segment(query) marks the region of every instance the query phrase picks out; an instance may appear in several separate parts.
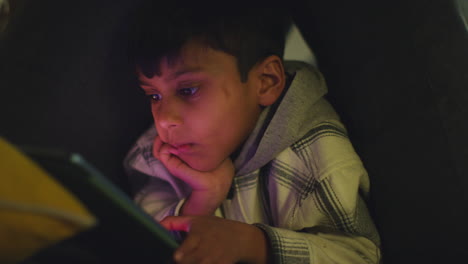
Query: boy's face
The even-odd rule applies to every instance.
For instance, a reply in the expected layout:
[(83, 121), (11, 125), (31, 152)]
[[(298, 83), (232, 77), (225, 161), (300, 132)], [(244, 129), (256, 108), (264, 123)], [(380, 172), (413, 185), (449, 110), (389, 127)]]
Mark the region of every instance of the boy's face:
[(177, 156), (191, 167), (200, 171), (210, 171), (216, 168), (242, 144), (254, 127), (261, 111), (257, 94), (258, 82), (253, 74), (249, 74), (249, 78), (246, 83), (241, 82), (235, 57), (223, 52), (214, 50), (195, 43), (185, 45), (178, 60), (170, 66), (165, 58), (161, 63), (161, 75), (148, 78), (139, 72), (140, 85), (151, 98), (152, 113), (159, 136), (162, 141), (177, 148)]

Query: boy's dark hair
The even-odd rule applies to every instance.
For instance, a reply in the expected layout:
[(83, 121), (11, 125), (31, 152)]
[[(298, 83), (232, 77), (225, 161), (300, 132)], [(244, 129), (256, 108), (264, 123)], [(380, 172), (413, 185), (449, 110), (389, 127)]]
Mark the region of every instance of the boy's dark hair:
[(282, 59), (285, 45), (285, 36), (291, 25), (288, 13), (271, 2), (259, 1), (254, 0), (246, 5), (238, 4), (244, 1), (188, 1), (166, 0), (164, 4), (157, 1), (146, 1), (141, 7), (135, 27), (135, 34), (133, 40), (133, 57), (135, 65), (140, 69), (145, 76), (150, 77), (161, 74), (159, 67), (161, 60), (166, 57), (169, 63), (173, 63), (178, 57), (183, 46), (189, 41), (197, 41), (213, 49), (225, 52), (235, 57), (242, 82), (246, 81), (250, 70), (255, 64), (270, 55), (277, 55)]

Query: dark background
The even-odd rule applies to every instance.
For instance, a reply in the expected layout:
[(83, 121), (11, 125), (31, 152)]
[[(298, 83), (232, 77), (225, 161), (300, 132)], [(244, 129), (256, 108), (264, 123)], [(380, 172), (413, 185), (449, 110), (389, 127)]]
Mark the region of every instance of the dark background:
[(106, 175), (123, 188), (128, 186), (121, 166), (124, 156), (141, 132), (151, 124), (150, 106), (134, 79), (128, 60), (128, 45), (129, 19), (135, 6), (135, 1), (72, 1), (46, 0), (44, 1), (23, 1), (23, 5), (12, 18), (0, 44), (0, 85), (2, 93), (0, 100), (1, 111), (0, 134), (13, 143), (23, 145), (31, 145), (57, 148), (80, 153)]
[[(324, 73), (330, 89), (329, 98), (340, 114), (349, 130), (351, 139), (368, 170), (371, 180), (371, 207), (382, 236), (384, 263), (447, 263), (466, 258), (468, 210), (466, 189), (468, 185), (468, 109), (468, 30), (462, 19), (467, 19), (466, 1), (434, 0), (391, 1), (302, 1), (302, 7), (295, 10), (298, 25), (316, 54), (320, 69)], [(466, 9), (459, 8), (463, 1)]]

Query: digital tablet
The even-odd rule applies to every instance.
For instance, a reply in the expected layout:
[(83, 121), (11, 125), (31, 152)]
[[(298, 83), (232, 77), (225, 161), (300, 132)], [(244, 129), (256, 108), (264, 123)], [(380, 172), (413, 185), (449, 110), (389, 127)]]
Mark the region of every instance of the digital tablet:
[[(170, 262), (174, 251), (178, 246), (175, 236), (164, 228), (141, 209), (122, 191), (105, 177), (79, 154), (40, 148), (22, 147), (23, 152), (36, 162), (67, 189), (79, 199), (98, 220), (97, 226), (88, 232), (81, 234), (76, 238), (72, 238), (70, 242), (65, 241), (65, 247), (75, 247), (87, 254), (93, 255), (103, 263), (107, 263), (111, 260), (128, 261), (134, 263), (141, 261), (155, 263), (165, 263)], [(53, 250), (47, 254), (63, 254), (59, 252), (63, 247), (58, 246), (59, 249)]]

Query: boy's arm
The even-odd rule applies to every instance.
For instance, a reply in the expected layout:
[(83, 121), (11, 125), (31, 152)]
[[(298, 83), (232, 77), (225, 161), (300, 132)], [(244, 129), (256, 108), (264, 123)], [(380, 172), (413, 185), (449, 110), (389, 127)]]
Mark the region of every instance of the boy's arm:
[[(358, 188), (361, 176), (365, 176), (365, 171), (360, 164), (349, 164), (331, 172), (322, 182), (317, 183), (312, 193), (299, 203), (288, 205), (292, 210), (285, 214), (277, 214), (273, 222), (280, 223), (278, 228), (263, 224), (250, 225), (234, 221), (213, 217), (170, 217), (163, 220), (162, 224), (168, 229), (185, 231), (189, 234), (181, 247), (176, 251), (175, 258), (178, 263), (193, 263), (189, 261), (196, 259), (195, 263), (206, 261), (229, 263), (240, 261), (251, 263), (341, 263), (347, 264), (358, 263), (379, 263), (380, 259), (379, 239), (362, 197), (359, 195)], [(292, 195), (284, 199), (291, 201), (295, 200)], [(285, 192), (289, 194), (294, 192), (287, 192), (288, 187), (286, 182)], [(221, 254), (212, 254), (219, 251)]]
[(256, 264), (271, 263), (269, 260), (269, 248), (267, 238), (261, 229), (249, 224), (212, 216), (183, 216), (181, 217), (169, 217), (164, 219), (161, 224), (170, 230), (184, 231), (189, 233), (188, 234), (181, 246), (176, 251), (174, 255), (174, 260), (178, 263), (247, 263)]
[(274, 163), (270, 165), (268, 181), (261, 187), (269, 191), (264, 195), (269, 195), (268, 199), (273, 221), (277, 227), (273, 227), (262, 224), (255, 225), (263, 229), (267, 235), (271, 246), (272, 256), (276, 263), (302, 262), (307, 263), (378, 263), (380, 259), (379, 236), (365, 203), (366, 196), (369, 190), (369, 179), (367, 173), (348, 138), (344, 134), (317, 132), (318, 136), (313, 134), (299, 141), (289, 149), (279, 155)]
[(256, 263), (260, 264), (267, 263), (331, 263), (355, 264), (368, 263), (380, 263), (380, 252), (378, 247), (367, 238), (329, 230), (319, 227), (295, 231), (282, 228), (276, 228), (261, 224), (251, 225), (235, 221), (209, 216), (186, 216), (184, 217), (167, 217), (160, 223), (168, 229), (188, 232), (188, 236), (176, 251), (174, 257), (175, 263)]
[(324, 263), (359, 264), (363, 263), (376, 264), (380, 262), (380, 249), (373, 242), (366, 238), (361, 236), (354, 236), (350, 234), (323, 230), (319, 227), (301, 231), (295, 231), (263, 225), (256, 225), (265, 231), (268, 237), (269, 244), (271, 247), (271, 255), (272, 263)]
[[(379, 237), (364, 201), (369, 187), (367, 173), (347, 138), (334, 136), (323, 136), (313, 141), (306, 139), (298, 145), (303, 148), (292, 148), (282, 153), (269, 169), (269, 180), (263, 188), (268, 190), (272, 221), (277, 227), (261, 224), (252, 225), (262, 230), (266, 236), (270, 259), (267, 263), (378, 263), (380, 259)], [(239, 253), (249, 251), (249, 243), (238, 242), (239, 237), (246, 236), (236, 225), (221, 219), (190, 218), (192, 228), (200, 228), (209, 224), (210, 228), (219, 226), (217, 236), (230, 236), (240, 245), (232, 247), (228, 243), (224, 249), (228, 257), (237, 250), (240, 256), (248, 255), (252, 253)], [(194, 235), (192, 240), (206, 243), (210, 241), (202, 231)], [(223, 240), (219, 239), (206, 248), (221, 248)], [(250, 241), (259, 240), (258, 245), (262, 245), (262, 238), (257, 236)], [(254, 253), (261, 255), (262, 250), (252, 247)], [(173, 218), (169, 218), (164, 221), (165, 225), (169, 225)], [(250, 200), (246, 200), (237, 206), (248, 204)]]
[(325, 264), (330, 263), (356, 264), (367, 263), (377, 264), (380, 260), (380, 248), (368, 238), (360, 235), (338, 231), (335, 229), (322, 226), (316, 226), (296, 231), (284, 228), (279, 228), (261, 224), (251, 225), (235, 221), (209, 216), (187, 216), (183, 217), (167, 217), (160, 223), (168, 229), (188, 232), (188, 236), (180, 247), (175, 251), (174, 260), (178, 263), (236, 263), (240, 261), (244, 263), (321, 263)]
[(234, 173), (234, 168), (231, 161), (227, 159), (215, 171), (203, 173), (193, 170), (175, 156), (170, 153), (170, 147), (160, 141), (154, 130), (150, 129), (141, 137), (129, 152), (124, 161), (124, 167), (136, 193), (135, 202), (156, 220), (160, 221), (168, 216), (181, 215), (212, 215), (226, 197), (230, 187)]

